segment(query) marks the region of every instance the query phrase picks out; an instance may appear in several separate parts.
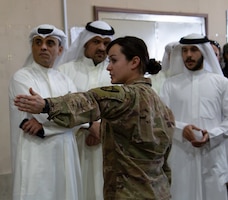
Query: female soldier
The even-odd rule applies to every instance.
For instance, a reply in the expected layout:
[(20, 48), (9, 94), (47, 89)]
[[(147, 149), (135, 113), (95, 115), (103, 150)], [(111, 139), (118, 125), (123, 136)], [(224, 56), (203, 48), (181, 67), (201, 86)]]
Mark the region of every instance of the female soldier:
[(43, 99), (30, 88), (32, 96), (24, 95), (19, 95), (15, 100), (15, 105), (22, 111), (34, 113), (44, 112), (49, 114), (49, 120), (53, 120), (61, 126), (70, 127), (83, 123), (90, 122), (101, 119), (101, 136), (103, 148), (104, 193), (104, 199), (137, 199), (166, 200), (170, 199), (170, 170), (166, 163), (166, 159), (170, 150), (174, 119), (171, 111), (162, 102), (156, 93), (151, 88), (151, 80), (144, 77), (145, 72), (153, 73), (154, 69), (154, 63), (149, 58), (147, 48), (143, 40), (136, 37), (127, 36), (112, 41), (107, 48), (107, 52), (109, 57), (110, 62), (107, 69), (110, 73), (112, 84), (124, 84), (121, 86), (115, 86), (96, 88), (83, 93), (73, 93), (60, 97)]

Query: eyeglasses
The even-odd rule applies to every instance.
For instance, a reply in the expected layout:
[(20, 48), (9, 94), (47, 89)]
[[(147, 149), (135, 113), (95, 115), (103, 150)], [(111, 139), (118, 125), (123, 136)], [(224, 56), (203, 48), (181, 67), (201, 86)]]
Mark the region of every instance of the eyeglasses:
[(216, 46), (219, 50), (221, 49), (220, 44), (218, 42), (213, 40), (209, 40), (210, 44), (212, 44)]

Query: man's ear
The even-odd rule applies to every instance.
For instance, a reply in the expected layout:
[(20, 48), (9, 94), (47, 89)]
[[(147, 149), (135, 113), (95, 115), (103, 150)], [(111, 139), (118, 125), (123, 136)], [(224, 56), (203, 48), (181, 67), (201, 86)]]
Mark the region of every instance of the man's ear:
[(139, 67), (140, 62), (140, 58), (138, 56), (134, 56), (132, 59), (132, 69), (135, 69)]
[(58, 55), (59, 56), (62, 54), (63, 50), (63, 46), (59, 46), (59, 50)]

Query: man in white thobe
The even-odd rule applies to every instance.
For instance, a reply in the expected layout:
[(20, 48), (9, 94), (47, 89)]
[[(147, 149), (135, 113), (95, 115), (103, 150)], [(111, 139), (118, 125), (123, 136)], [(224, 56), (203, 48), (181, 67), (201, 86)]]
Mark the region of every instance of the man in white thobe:
[[(75, 84), (79, 92), (88, 90), (92, 88), (110, 85), (111, 81), (109, 73), (106, 69), (108, 63), (106, 51), (106, 48), (113, 38), (114, 30), (110, 25), (103, 21), (94, 21), (88, 23), (83, 31), (79, 34), (78, 38), (74, 41), (69, 49), (65, 54), (63, 60), (68, 63), (59, 66), (59, 70), (61, 71), (71, 78)], [(95, 128), (95, 126), (99, 128), (99, 123), (95, 122), (89, 129), (81, 129), (76, 133), (78, 146), (79, 150), (82, 174), (84, 195), (84, 200), (103, 200), (103, 168), (102, 147), (98, 138), (94, 137), (96, 135), (91, 133)], [(84, 142), (87, 141), (87, 144)]]
[[(32, 53), (28, 58), (24, 66), (14, 74), (10, 82), (9, 87), (10, 120), (11, 136), (12, 163), (13, 177), (13, 191), (12, 196), (14, 200), (83, 200), (81, 175), (77, 145), (75, 138), (74, 131), (79, 128), (70, 129), (64, 128), (57, 125), (53, 122), (48, 120), (46, 114), (42, 114), (34, 115), (20, 111), (14, 106), (14, 99), (17, 94), (28, 94), (29, 87), (33, 88), (37, 91), (44, 97), (54, 97), (76, 91), (74, 84), (67, 76), (54, 68), (57, 64), (56, 62), (60, 57), (66, 43), (66, 36), (62, 31), (51, 25), (43, 24), (32, 30), (29, 36), (32, 48)], [(23, 124), (21, 124), (25, 118), (27, 121)]]
[(207, 37), (197, 34), (191, 34), (180, 39), (179, 44), (174, 46), (170, 54), (168, 67), (169, 73), (169, 77), (165, 82), (161, 90), (161, 98), (174, 113), (176, 124), (176, 129), (173, 138), (173, 143), (171, 153), (169, 157), (169, 162), (172, 174), (172, 181), (171, 188), (172, 200), (227, 200), (227, 191), (226, 187), (228, 170), (227, 163), (227, 154), (225, 145), (228, 131), (228, 81), (222, 74), (221, 68)]

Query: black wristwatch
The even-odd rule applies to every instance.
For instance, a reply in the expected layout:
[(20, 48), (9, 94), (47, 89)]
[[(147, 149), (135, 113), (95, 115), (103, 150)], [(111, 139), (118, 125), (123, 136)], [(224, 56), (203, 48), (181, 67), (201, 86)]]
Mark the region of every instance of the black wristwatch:
[(49, 113), (50, 109), (49, 103), (48, 103), (47, 99), (43, 99), (45, 100), (45, 105), (41, 113)]

